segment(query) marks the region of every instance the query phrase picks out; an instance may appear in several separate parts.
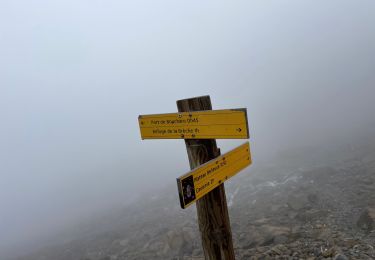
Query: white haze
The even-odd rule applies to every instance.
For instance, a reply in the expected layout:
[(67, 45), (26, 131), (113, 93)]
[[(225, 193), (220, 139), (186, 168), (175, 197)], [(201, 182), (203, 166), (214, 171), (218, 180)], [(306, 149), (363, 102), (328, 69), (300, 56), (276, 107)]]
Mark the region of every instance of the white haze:
[[(174, 185), (174, 179), (189, 170), (183, 140), (140, 141), (137, 118), (139, 114), (176, 112), (175, 100), (210, 94), (215, 109), (247, 107), (249, 120), (254, 161), (265, 161), (277, 152), (296, 147), (322, 143), (355, 135), (373, 123), (375, 109), (375, 1), (369, 1), (183, 1), (106, 1), (38, 0), (28, 1), (0, 0), (0, 250), (38, 239), (86, 216), (100, 212), (112, 207), (121, 207), (149, 188), (161, 188), (166, 185)], [(219, 140), (223, 153), (241, 142)]]

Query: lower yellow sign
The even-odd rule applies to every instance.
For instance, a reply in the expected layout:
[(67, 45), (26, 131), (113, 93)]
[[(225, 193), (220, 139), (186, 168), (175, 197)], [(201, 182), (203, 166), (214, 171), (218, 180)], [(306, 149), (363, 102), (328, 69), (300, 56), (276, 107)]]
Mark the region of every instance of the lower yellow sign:
[(177, 177), (177, 182), (181, 206), (182, 208), (186, 208), (194, 202), (202, 197), (228, 179), (251, 164), (252, 160), (251, 159), (250, 146), (248, 142), (231, 151), (212, 160), (200, 166), (188, 173), (178, 178)]

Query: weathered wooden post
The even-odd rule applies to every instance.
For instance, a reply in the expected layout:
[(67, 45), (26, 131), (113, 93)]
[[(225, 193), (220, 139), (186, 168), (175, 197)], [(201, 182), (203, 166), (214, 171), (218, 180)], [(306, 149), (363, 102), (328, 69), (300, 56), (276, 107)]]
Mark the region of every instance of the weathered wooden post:
[(246, 108), (218, 110), (213, 110), (209, 95), (177, 101), (178, 113), (142, 115), (138, 118), (142, 139), (184, 139), (187, 150), (191, 171), (177, 178), (177, 184), (181, 207), (184, 209), (196, 202), (199, 227), (201, 233), (203, 249), (206, 260), (231, 260), (235, 259), (224, 185), (224, 182), (251, 164), (250, 144), (247, 142), (222, 155), (217, 147), (216, 139), (249, 139), (249, 132)]
[[(204, 254), (207, 260), (230, 260), (235, 259), (231, 232), (225, 192), (224, 184), (221, 184), (196, 202), (199, 228), (201, 235)], [(217, 146), (215, 139), (185, 139), (185, 142), (191, 170), (219, 156), (221, 151)], [(177, 101), (178, 112), (184, 112), (208, 110), (212, 110), (212, 104), (209, 96), (203, 96), (194, 98), (181, 100)]]

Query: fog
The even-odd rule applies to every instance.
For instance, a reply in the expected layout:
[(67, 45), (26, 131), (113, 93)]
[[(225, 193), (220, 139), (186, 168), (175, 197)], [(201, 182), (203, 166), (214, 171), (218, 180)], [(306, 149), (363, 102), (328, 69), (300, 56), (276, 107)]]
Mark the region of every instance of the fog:
[[(356, 136), (373, 125), (375, 106), (375, 1), (241, 1), (237, 2), (207, 1), (48, 1), (44, 0), (24, 1), (1, 0), (0, 5), (0, 249), (30, 243), (90, 215), (98, 214), (110, 208), (122, 207), (147, 190), (175, 184), (175, 178), (190, 170), (183, 140), (165, 140), (141, 141), (137, 118), (139, 114), (176, 112), (176, 100), (210, 94), (214, 109), (247, 107), (248, 111), (253, 159), (255, 163), (268, 160), (277, 153), (288, 149), (337, 141)], [(224, 153), (243, 141), (218, 140), (218, 144)]]

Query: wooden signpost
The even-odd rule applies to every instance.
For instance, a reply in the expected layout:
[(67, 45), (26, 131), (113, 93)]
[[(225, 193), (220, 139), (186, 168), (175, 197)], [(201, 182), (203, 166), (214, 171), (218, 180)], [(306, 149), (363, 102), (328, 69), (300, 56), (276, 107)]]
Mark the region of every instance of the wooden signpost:
[(209, 95), (177, 101), (178, 113), (139, 116), (139, 123), (142, 139), (184, 139), (187, 150), (191, 171), (177, 179), (181, 207), (185, 208), (196, 202), (199, 228), (201, 233), (204, 254), (206, 260), (231, 260), (235, 258), (224, 186), (223, 182), (251, 164), (250, 146), (248, 142), (221, 156), (215, 139), (249, 139), (249, 134), (246, 109), (213, 110)]

